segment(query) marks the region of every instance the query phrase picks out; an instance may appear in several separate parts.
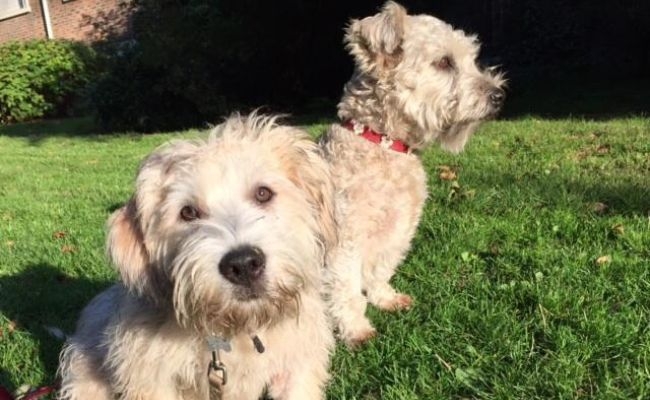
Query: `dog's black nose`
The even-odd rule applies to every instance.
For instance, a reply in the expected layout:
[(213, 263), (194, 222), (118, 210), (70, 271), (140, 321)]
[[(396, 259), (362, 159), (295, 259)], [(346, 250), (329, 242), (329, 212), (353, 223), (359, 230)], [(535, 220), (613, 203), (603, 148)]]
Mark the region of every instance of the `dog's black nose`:
[(500, 89), (497, 88), (492, 90), (489, 95), (490, 102), (491, 102), (493, 106), (498, 107), (500, 107), (503, 103), (505, 99), (505, 94), (504, 90)]
[(265, 268), (265, 256), (261, 249), (251, 246), (241, 246), (230, 251), (223, 257), (219, 263), (219, 271), (226, 279), (233, 283), (238, 285), (249, 286), (261, 277)]

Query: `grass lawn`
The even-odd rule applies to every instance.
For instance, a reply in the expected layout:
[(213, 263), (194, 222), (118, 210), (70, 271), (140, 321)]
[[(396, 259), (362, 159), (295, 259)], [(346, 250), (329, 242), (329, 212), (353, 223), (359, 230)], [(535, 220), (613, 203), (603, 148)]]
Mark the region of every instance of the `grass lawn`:
[[(368, 309), (382, 336), (354, 353), (339, 345), (334, 358), (328, 399), (650, 399), (650, 118), (618, 117), (598, 122), (576, 118), (548, 119), (521, 117), (485, 124), (464, 153), (456, 157), (433, 148), (422, 156), (429, 171), (430, 196), (411, 252), (393, 281), (398, 288), (416, 297), (414, 309), (394, 316)], [(37, 385), (53, 382), (61, 342), (48, 332), (48, 326), (71, 332), (80, 309), (90, 298), (117, 278), (104, 257), (104, 224), (109, 214), (129, 197), (138, 161), (158, 145), (176, 136), (195, 136), (197, 132), (139, 135), (93, 135), (89, 121), (71, 120), (0, 128), (0, 384), (13, 390), (24, 384)], [(311, 125), (310, 130), (316, 134), (325, 125)]]

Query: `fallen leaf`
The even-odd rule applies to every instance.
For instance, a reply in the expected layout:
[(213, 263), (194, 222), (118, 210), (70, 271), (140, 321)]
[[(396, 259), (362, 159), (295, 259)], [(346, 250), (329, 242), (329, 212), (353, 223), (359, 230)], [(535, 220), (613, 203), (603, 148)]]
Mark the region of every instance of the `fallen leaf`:
[(600, 202), (596, 202), (591, 205), (591, 209), (594, 213), (602, 215), (603, 214), (607, 211), (608, 207), (605, 203)]
[(623, 235), (625, 230), (623, 224), (619, 224), (621, 223), (611, 226), (613, 227), (611, 228), (613, 233), (618, 236)]
[(57, 231), (53, 233), (53, 238), (56, 239), (61, 239), (65, 237), (66, 235), (67, 234), (63, 231)]
[(33, 389), (30, 385), (26, 384), (23, 384), (15, 390), (14, 395), (15, 393), (16, 398), (20, 398), (32, 391)]
[(608, 144), (602, 144), (604, 145), (599, 145), (596, 150), (596, 153), (601, 154), (607, 154), (610, 152), (611, 146)]
[(7, 327), (7, 331), (10, 333), (14, 332), (17, 329), (18, 325), (16, 321), (10, 320)]
[(589, 156), (590, 152), (587, 150), (580, 150), (575, 153), (574, 158), (579, 161), (583, 160)]
[(590, 133), (589, 137), (592, 139), (596, 139), (600, 137), (605, 133), (600, 131), (595, 131), (591, 133)]
[(500, 255), (500, 247), (498, 243), (491, 243), (489, 247), (489, 251), (492, 255), (496, 256)]
[(75, 247), (76, 246), (69, 245), (65, 245), (61, 247), (61, 251), (65, 254), (74, 253), (77, 251)]
[(454, 198), (460, 194), (461, 190), (461, 188), (457, 181), (452, 181), (451, 183), (451, 187), (450, 191), (448, 195), (448, 199), (450, 200), (453, 198)]
[(446, 181), (452, 181), (457, 179), (457, 176), (455, 172), (450, 170), (448, 171), (444, 171), (440, 172), (439, 176), (441, 180)]
[(605, 256), (598, 257), (595, 262), (596, 262), (597, 265), (601, 265), (609, 264), (612, 260), (611, 256), (607, 255), (603, 255)]
[(462, 194), (462, 196), (463, 198), (471, 200), (471, 199), (475, 198), (476, 194), (476, 190), (472, 189), (468, 189), (470, 190), (465, 190)]

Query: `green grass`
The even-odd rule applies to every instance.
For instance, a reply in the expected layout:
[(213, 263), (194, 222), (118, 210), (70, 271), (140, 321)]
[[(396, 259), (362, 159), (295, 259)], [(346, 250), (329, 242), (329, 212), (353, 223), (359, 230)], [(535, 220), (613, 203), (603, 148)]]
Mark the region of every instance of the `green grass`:
[[(544, 119), (527, 117), (486, 123), (463, 154), (455, 157), (433, 148), (422, 156), (429, 174), (429, 198), (411, 253), (393, 280), (396, 287), (416, 297), (414, 309), (394, 315), (368, 310), (381, 336), (354, 353), (339, 345), (333, 360), (329, 399), (646, 399), (650, 397), (650, 119), (634, 117), (595, 122), (581, 119)], [(196, 132), (148, 135), (93, 135), (89, 120), (70, 120), (0, 128), (0, 384), (13, 389), (24, 384), (37, 385), (53, 381), (61, 342), (47, 333), (45, 326), (57, 326), (70, 333), (82, 305), (116, 278), (104, 256), (104, 224), (110, 212), (127, 200), (138, 161), (156, 146), (178, 135), (194, 136)], [(458, 175), (455, 181), (441, 180), (438, 173), (445, 165)], [(315, 134), (326, 125), (311, 125), (310, 131)], [(609, 262), (596, 262), (601, 256), (609, 256)], [(599, 212), (599, 202), (608, 207)]]

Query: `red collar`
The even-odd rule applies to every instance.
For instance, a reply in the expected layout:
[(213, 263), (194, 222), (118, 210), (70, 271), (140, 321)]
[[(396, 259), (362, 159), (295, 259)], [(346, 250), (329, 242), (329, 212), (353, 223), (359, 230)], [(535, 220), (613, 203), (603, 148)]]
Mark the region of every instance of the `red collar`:
[(409, 146), (400, 140), (390, 140), (387, 135), (378, 133), (373, 130), (369, 127), (358, 123), (352, 120), (349, 120), (342, 123), (343, 126), (369, 141), (380, 145), (383, 147), (391, 149), (398, 152), (405, 153), (409, 153)]

